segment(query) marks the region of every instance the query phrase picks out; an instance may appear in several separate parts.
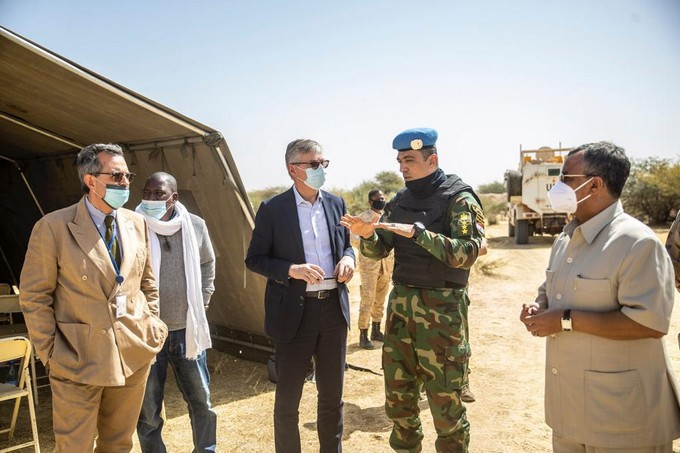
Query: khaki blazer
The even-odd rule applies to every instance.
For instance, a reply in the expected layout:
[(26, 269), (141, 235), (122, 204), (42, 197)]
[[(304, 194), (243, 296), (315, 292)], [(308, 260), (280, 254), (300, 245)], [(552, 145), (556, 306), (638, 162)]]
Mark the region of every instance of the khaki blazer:
[[(47, 214), (33, 228), (20, 279), (20, 301), (30, 337), (41, 360), (56, 375), (80, 383), (99, 386), (119, 386), (125, 384), (125, 379), (150, 362), (161, 348), (167, 336), (167, 328), (158, 316), (158, 290), (151, 268), (149, 245), (145, 223), (142, 216), (125, 209), (117, 210), (117, 222), (122, 252), (121, 275), (125, 278), (119, 290), (115, 280), (116, 274), (103, 240), (90, 216), (84, 198), (75, 205)], [(120, 292), (126, 297), (127, 309), (124, 316), (116, 319), (116, 295)]]

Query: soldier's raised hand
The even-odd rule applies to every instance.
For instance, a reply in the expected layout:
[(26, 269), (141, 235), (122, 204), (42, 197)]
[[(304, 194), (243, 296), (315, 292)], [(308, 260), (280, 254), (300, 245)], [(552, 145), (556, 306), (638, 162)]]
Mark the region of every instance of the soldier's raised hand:
[(376, 225), (376, 223), (380, 217), (380, 215), (376, 213), (375, 217), (372, 222), (368, 222), (362, 219), (358, 216), (353, 216), (349, 214), (343, 215), (340, 222), (341, 225), (347, 228), (354, 234), (367, 239), (373, 236)]

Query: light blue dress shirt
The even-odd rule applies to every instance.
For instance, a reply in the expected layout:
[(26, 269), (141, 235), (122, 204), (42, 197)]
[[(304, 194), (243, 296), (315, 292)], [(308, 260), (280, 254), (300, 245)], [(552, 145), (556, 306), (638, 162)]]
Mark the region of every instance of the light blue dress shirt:
[(116, 237), (118, 241), (121, 260), (122, 261), (123, 257), (123, 253), (122, 242), (119, 229), (117, 223), (117, 210), (113, 210), (111, 214), (106, 214), (99, 210), (94, 206), (90, 203), (88, 196), (85, 196), (85, 203), (89, 213), (92, 220), (99, 232), (102, 238), (105, 238), (106, 226), (104, 220), (107, 215), (112, 215), (114, 218), (116, 226), (115, 233), (116, 231)]
[(316, 291), (337, 288), (337, 282), (334, 276), (334, 265), (329, 230), (322, 202), (323, 196), (320, 190), (314, 205), (303, 199), (295, 187), (293, 187), (305, 255), (305, 259), (307, 263), (318, 265), (323, 269), (325, 279), (320, 283), (311, 285), (307, 284), (307, 291)]

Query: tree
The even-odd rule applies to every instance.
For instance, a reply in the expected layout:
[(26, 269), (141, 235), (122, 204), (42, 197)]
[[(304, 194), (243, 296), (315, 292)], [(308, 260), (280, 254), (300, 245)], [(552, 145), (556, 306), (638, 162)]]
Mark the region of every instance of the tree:
[(493, 182), (479, 185), (477, 192), (479, 194), (501, 193), (505, 193), (505, 188), (503, 182), (499, 181), (495, 181)]
[(497, 194), (490, 194), (484, 193), (479, 195), (480, 200), (482, 203), (483, 209), (487, 224), (494, 225), (498, 223), (499, 217), (506, 215), (508, 209), (506, 200), (504, 195), (500, 196)]
[(349, 190), (336, 189), (332, 189), (331, 192), (343, 197), (346, 203), (348, 213), (355, 215), (361, 213), (369, 208), (368, 201), (368, 193), (374, 189), (379, 189), (384, 192), (388, 200), (404, 185), (402, 177), (396, 172), (384, 171), (379, 173), (372, 179), (366, 181), (362, 181), (359, 185)]
[(403, 177), (396, 172), (392, 171), (385, 171), (378, 173), (375, 177), (375, 181), (377, 182), (377, 186), (386, 194), (394, 194), (402, 188), (404, 187)]
[(286, 190), (289, 187), (283, 186), (275, 186), (249, 192), (248, 191), (248, 196), (250, 200), (252, 206), (255, 211), (257, 211), (262, 201), (272, 197), (273, 196)]
[(667, 159), (651, 157), (644, 159), (631, 161), (631, 172), (622, 194), (622, 201), (627, 212), (634, 216), (653, 224), (658, 225), (667, 223), (673, 211), (677, 209), (680, 198), (680, 164)]

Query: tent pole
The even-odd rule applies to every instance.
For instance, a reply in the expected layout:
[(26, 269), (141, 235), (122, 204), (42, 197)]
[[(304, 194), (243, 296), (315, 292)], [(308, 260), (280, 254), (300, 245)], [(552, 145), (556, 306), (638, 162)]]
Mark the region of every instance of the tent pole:
[(38, 133), (46, 137), (50, 138), (59, 142), (78, 149), (82, 148), (83, 146), (70, 141), (51, 132), (40, 128), (1, 112), (0, 113), (0, 118), (6, 120), (22, 127)]
[(219, 146), (220, 145), (211, 145), (211, 147), (218, 157), (221, 163), (229, 181), (233, 186), (235, 190), (234, 191), (237, 195), (237, 199), (245, 217), (249, 224), (252, 230), (254, 227), (254, 220), (251, 211), (246, 204), (239, 190), (233, 175)]
[(30, 194), (34, 201), (34, 202), (43, 217), (45, 214), (38, 200), (33, 191), (18, 162), (5, 156), (0, 155), (0, 159), (1, 158), (12, 163), (16, 168), (23, 180)]
[[(229, 180), (233, 187), (235, 193), (236, 193), (239, 204), (243, 212), (244, 219), (249, 225), (252, 231), (254, 228), (254, 220), (251, 211), (246, 204), (237, 185), (233, 175), (219, 146), (220, 145), (209, 145), (211, 147), (218, 157)], [(242, 288), (247, 288), (247, 270), (244, 262), (243, 265), (243, 284)], [(245, 250), (244, 255), (245, 257)]]
[(157, 142), (152, 142), (137, 144), (127, 145), (127, 149), (130, 151), (140, 151), (153, 150), (162, 147), (168, 147), (179, 146), (185, 143), (204, 143), (203, 136), (197, 137), (192, 137), (177, 139), (163, 141)]
[(18, 282), (14, 273), (12, 269), (5, 253), (1, 245), (0, 246), (0, 253), (2, 256), (4, 262), (8, 270), (14, 286), (18, 286)]

